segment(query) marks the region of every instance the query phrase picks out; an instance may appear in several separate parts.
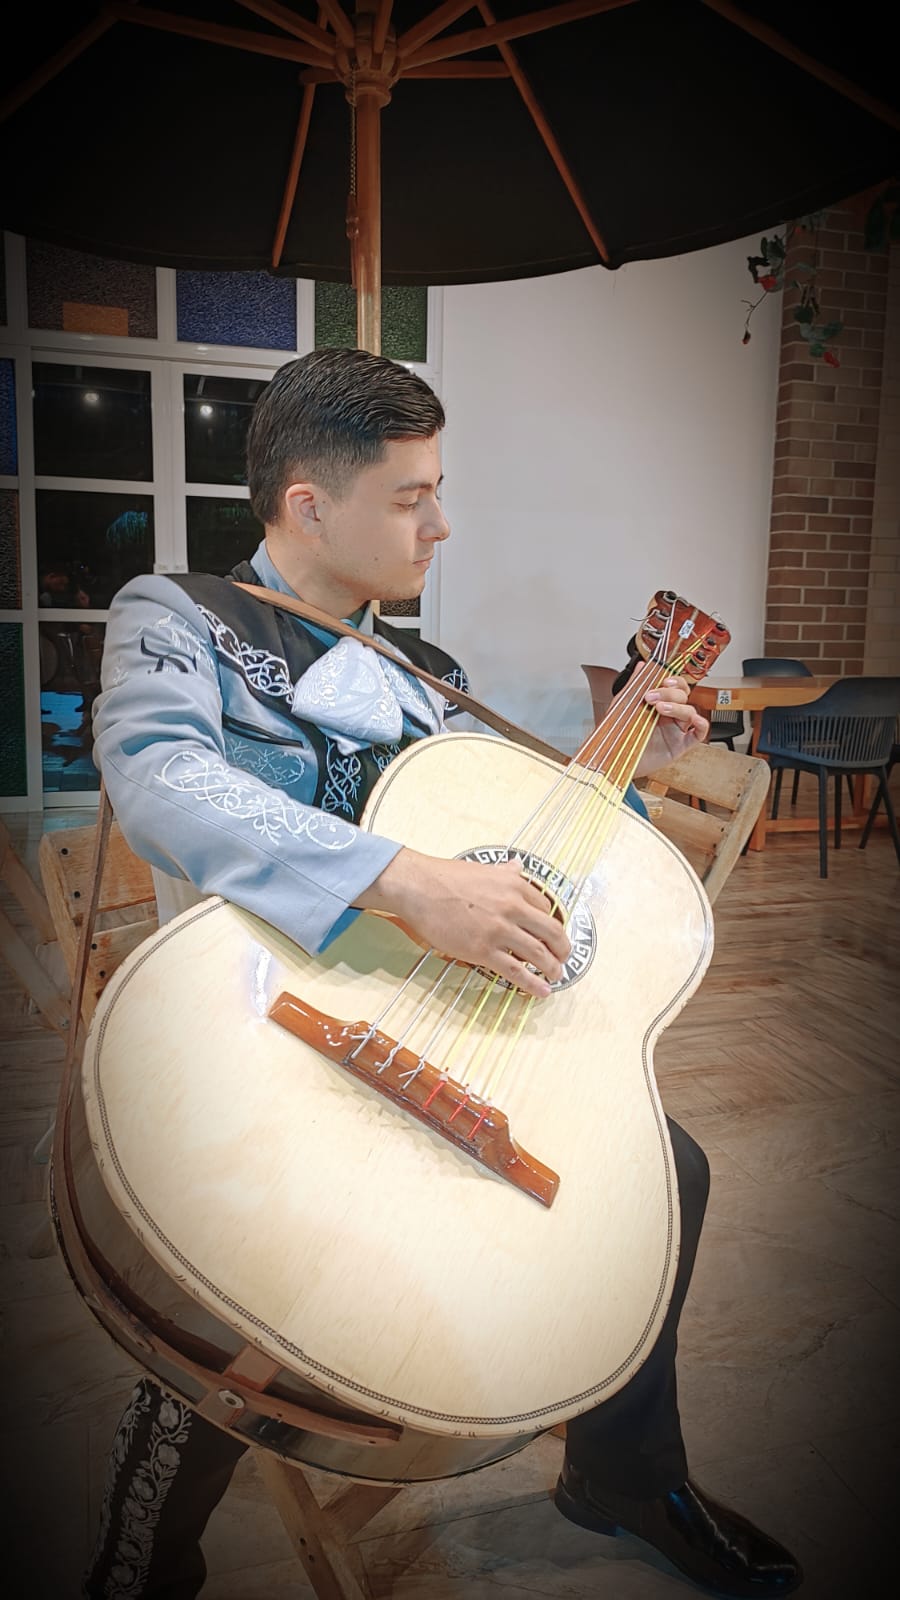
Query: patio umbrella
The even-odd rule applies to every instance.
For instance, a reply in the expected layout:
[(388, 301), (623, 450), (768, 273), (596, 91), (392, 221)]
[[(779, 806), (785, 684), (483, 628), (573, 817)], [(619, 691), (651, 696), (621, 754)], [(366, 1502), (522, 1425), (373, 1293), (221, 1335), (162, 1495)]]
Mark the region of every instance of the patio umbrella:
[(898, 164), (900, 113), (881, 0), (832, 9), (816, 1), (724, 0), (451, 0), (359, 0), (353, 15), (337, 0), (189, 0), (185, 6), (110, 0), (105, 4), (23, 9), (2, 84), (3, 224), (32, 237), (118, 258), (201, 269), (260, 269), (335, 282), (352, 274), (358, 291), (360, 344), (380, 348), (380, 284), (484, 282), (684, 253), (812, 213), (893, 175)]

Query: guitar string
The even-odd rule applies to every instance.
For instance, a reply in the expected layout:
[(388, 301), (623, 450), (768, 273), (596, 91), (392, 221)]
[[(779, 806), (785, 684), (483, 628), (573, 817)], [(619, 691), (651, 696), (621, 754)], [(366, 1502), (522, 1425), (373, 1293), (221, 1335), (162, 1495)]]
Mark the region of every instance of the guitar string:
[[(601, 776), (606, 776), (598, 766), (606, 747), (614, 748), (612, 733), (617, 723), (623, 723), (641, 701), (646, 690), (644, 679), (648, 674), (642, 674), (641, 681), (635, 684), (632, 693), (622, 695), (615, 715), (603, 730), (605, 736), (595, 741), (589, 765), (581, 771), (599, 770)], [(525, 996), (513, 986), (504, 986), (504, 995), (492, 1024), (482, 1037), (481, 1042), (468, 1063), (467, 1086), (474, 1087), (473, 1077), (515, 998), (528, 1002), (533, 997)], [(486, 980), (477, 1004), (453, 1042), (443, 1064), (443, 1072), (447, 1071), (451, 1058), (456, 1056), (467, 1036), (471, 1032), (488, 1001), (496, 991), (499, 980), (495, 974)], [(398, 1042), (398, 1046), (411, 1032), (423, 1010), (431, 1003), (454, 968), (463, 968), (463, 963), (446, 962), (412, 1019), (407, 1022)], [(656, 720), (656, 712), (648, 706), (642, 722), (632, 734), (631, 743), (637, 748), (628, 752), (630, 758), (622, 763), (633, 770)], [(469, 969), (463, 984), (454, 997), (451, 1008), (438, 1021), (423, 1051), (420, 1063), (439, 1037), (449, 1019), (450, 1012), (456, 1010), (476, 975), (475, 970)], [(433, 952), (426, 952), (426, 956), (417, 963), (399, 992), (392, 997), (362, 1039), (353, 1054), (361, 1049)], [(505, 1064), (525, 1022), (530, 1006), (526, 1004), (518, 1025), (501, 1060), (501, 1066)], [(606, 827), (603, 831), (608, 832), (613, 824), (624, 795), (619, 792), (618, 803), (611, 810), (605, 803)], [(596, 859), (597, 842), (589, 837), (586, 850), (578, 853)], [(579, 885), (569, 900), (567, 921), (579, 898), (583, 886)], [(676, 663), (661, 668), (660, 679), (668, 671), (677, 670)], [(544, 796), (543, 802), (532, 815), (536, 817), (545, 809), (548, 797)], [(668, 641), (660, 638), (657, 648), (664, 648)], [(492, 1067), (490, 1074), (492, 1086), (497, 1075)], [(594, 798), (592, 794), (586, 802), (589, 806)], [(558, 780), (551, 793), (559, 788)], [(394, 1050), (386, 1060), (393, 1058)]]
[[(601, 777), (611, 777), (599, 765), (607, 749), (612, 749), (622, 768), (619, 781), (634, 771), (657, 719), (657, 712), (649, 707), (631, 732), (629, 746), (616, 751), (613, 734), (617, 725), (626, 722), (647, 691), (643, 680), (656, 678), (660, 684), (665, 676), (678, 672), (684, 662), (659, 663), (658, 652), (666, 649), (671, 632), (672, 616), (670, 612), (665, 634), (660, 636), (651, 658), (638, 669), (632, 691), (618, 696), (615, 717), (601, 724), (601, 737), (589, 739), (583, 749), (592, 749), (588, 763), (581, 772), (597, 771)], [(525, 1002), (517, 1025), (499, 1061), (500, 1073), (505, 1067), (527, 1019), (533, 999), (512, 986), (505, 987), (505, 993), (492, 1024), (483, 1037), (468, 1065), (467, 1086), (473, 1086), (473, 1075), (516, 998)], [(600, 833), (604, 842), (613, 825), (625, 795), (616, 786), (616, 802), (610, 805), (608, 796), (604, 793), (599, 826), (589, 829), (587, 840), (579, 840), (578, 861), (585, 859), (588, 867), (599, 852)], [(423, 1049), (416, 1070), (407, 1075), (410, 1080), (424, 1065), (425, 1059), (464, 997), (477, 972), (468, 968), (466, 978), (454, 997), (451, 1006), (438, 1021)], [(409, 1035), (423, 1012), (430, 1004), (453, 970), (466, 970), (463, 962), (447, 961), (404, 1029), (397, 1046)], [(487, 980), (477, 1003), (462, 1031), (455, 1039), (443, 1064), (445, 1074), (451, 1057), (456, 1054), (497, 986), (499, 979), (495, 975)], [(435, 951), (428, 951), (415, 965), (400, 989), (382, 1009), (353, 1054), (358, 1052)], [(565, 810), (578, 812), (579, 803), (584, 814), (597, 805), (594, 793), (585, 798), (568, 795), (569, 806), (561, 808), (556, 824), (556, 835), (562, 825)], [(546, 810), (549, 798), (566, 779), (564, 773), (507, 848), (511, 849), (530, 822)], [(576, 886), (567, 903), (567, 923), (583, 891), (583, 883)], [(570, 792), (579, 788), (601, 789), (601, 784), (568, 784)], [(499, 1076), (496, 1062), (490, 1072), (491, 1090)], [(383, 1070), (395, 1053), (393, 1049), (378, 1070)], [(585, 822), (583, 818), (579, 832), (584, 835)]]

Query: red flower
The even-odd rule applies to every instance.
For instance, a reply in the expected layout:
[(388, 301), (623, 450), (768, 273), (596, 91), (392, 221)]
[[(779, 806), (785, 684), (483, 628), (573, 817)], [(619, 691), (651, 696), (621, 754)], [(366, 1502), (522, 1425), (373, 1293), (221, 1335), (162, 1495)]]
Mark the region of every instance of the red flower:
[(768, 292), (776, 289), (778, 280), (776, 276), (772, 274), (768, 274), (759, 278), (759, 286)]
[(840, 361), (831, 350), (825, 350), (823, 358), (824, 362), (831, 367), (836, 368), (840, 367)]

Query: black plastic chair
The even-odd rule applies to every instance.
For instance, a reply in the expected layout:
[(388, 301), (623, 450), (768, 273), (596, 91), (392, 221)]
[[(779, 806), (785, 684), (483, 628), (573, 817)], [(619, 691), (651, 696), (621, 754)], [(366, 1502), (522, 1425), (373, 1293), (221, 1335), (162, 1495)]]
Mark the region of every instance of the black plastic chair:
[[(813, 773), (818, 777), (820, 877), (827, 878), (827, 778), (835, 777), (834, 802), (835, 849), (841, 848), (841, 777), (866, 774), (878, 776), (880, 797), (886, 808), (897, 858), (900, 864), (900, 836), (886, 778), (900, 709), (900, 678), (856, 677), (837, 682), (816, 701), (806, 706), (767, 708), (763, 713), (758, 749), (777, 773), (782, 768)], [(860, 840), (860, 848), (865, 847), (872, 819), (872, 813)]]
[[(861, 840), (861, 848), (867, 841), (882, 799), (881, 789), (879, 788), (873, 801), (863, 832)], [(900, 760), (900, 717), (898, 717), (895, 728), (894, 741), (887, 765), (887, 775), (888, 779), (893, 768)]]
[[(744, 677), (809, 677), (814, 675), (806, 664), (799, 659), (778, 657), (762, 657), (758, 658), (743, 658), (742, 669)], [(783, 773), (780, 769), (776, 771), (773, 799), (772, 818), (777, 817)], [(798, 771), (794, 773), (790, 805), (795, 806), (797, 802), (800, 775)]]

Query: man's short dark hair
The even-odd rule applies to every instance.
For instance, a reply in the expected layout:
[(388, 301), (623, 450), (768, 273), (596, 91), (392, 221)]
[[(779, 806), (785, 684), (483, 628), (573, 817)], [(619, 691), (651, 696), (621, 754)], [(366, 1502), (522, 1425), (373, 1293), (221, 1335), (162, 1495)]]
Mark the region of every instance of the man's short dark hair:
[(286, 364), (275, 375), (256, 403), (247, 439), (248, 480), (253, 511), (265, 525), (278, 521), (283, 494), (293, 481), (312, 481), (339, 497), (359, 470), (379, 462), (389, 441), (417, 437), (430, 438), (444, 426), (445, 416), (440, 401), (425, 381), (400, 364), (362, 350), (321, 349)]

